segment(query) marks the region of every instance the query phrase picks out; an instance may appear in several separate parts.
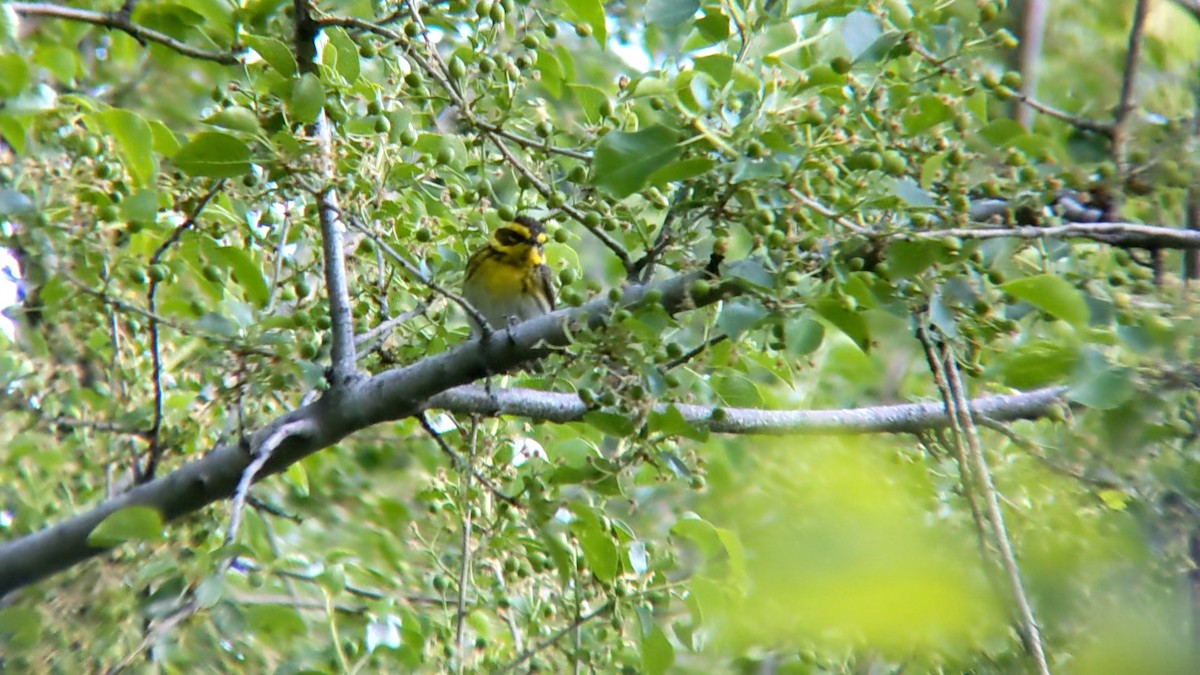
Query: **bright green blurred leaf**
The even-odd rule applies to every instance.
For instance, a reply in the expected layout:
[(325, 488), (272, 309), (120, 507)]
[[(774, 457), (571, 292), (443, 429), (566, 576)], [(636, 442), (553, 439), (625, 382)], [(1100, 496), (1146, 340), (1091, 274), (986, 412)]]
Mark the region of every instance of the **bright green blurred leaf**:
[(276, 38), (251, 35), (244, 35), (242, 38), (245, 43), (262, 57), (268, 64), (282, 75), (289, 78), (297, 73), (297, 64), (290, 48), (284, 43)]
[(122, 109), (112, 109), (95, 115), (95, 117), (114, 139), (118, 151), (127, 169), (138, 186), (146, 186), (152, 183), (157, 166), (153, 151), (153, 136), (150, 126), (142, 117), (131, 111)]
[(107, 516), (89, 533), (87, 541), (90, 546), (109, 548), (128, 541), (161, 541), (164, 537), (164, 521), (158, 510), (148, 506), (132, 506), (117, 510)]
[(217, 178), (228, 178), (243, 175), (250, 171), (250, 149), (243, 141), (229, 134), (207, 130), (196, 135), (171, 158), (175, 165), (190, 175)]
[(315, 122), (323, 107), (325, 100), (325, 94), (323, 86), (319, 78), (312, 73), (306, 73), (294, 81), (290, 101), (289, 109), (292, 116), (296, 121), (307, 124)]
[(1071, 283), (1060, 277), (1046, 274), (1018, 279), (1001, 285), (1003, 291), (1038, 308), (1047, 313), (1077, 326), (1085, 325), (1089, 318), (1090, 312), (1081, 294)]

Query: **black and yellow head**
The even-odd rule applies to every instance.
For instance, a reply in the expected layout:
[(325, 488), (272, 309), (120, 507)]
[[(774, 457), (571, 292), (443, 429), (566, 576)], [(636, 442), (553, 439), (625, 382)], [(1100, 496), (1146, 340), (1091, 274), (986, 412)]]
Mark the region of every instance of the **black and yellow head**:
[(545, 229), (541, 222), (526, 216), (517, 216), (513, 222), (503, 224), (494, 230), (489, 240), (489, 246), (495, 251), (500, 253), (511, 262), (517, 262), (534, 266), (544, 264), (543, 246), (547, 240)]

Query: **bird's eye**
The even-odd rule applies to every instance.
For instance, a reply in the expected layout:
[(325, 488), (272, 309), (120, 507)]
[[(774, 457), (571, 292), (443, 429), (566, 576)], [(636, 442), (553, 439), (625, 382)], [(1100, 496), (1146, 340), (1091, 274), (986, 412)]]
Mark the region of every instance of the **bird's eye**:
[(516, 233), (508, 229), (501, 229), (496, 232), (496, 238), (499, 243), (505, 246), (513, 246), (522, 242), (522, 238)]

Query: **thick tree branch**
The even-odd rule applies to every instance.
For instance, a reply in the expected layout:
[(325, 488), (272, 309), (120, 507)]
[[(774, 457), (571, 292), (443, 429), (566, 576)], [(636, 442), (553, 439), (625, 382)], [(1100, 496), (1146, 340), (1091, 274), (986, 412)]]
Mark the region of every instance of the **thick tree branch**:
[[(653, 408), (661, 413), (673, 404), (688, 422), (716, 433), (780, 435), (818, 435), (896, 433), (909, 433), (945, 427), (950, 423), (941, 402), (931, 402), (835, 410), (774, 410), (660, 403)], [(480, 386), (461, 386), (446, 391), (429, 399), (426, 406), (458, 413), (519, 416), (541, 421), (560, 423), (580, 421), (590, 409), (575, 395), (520, 388), (492, 389), (490, 393)], [(1049, 387), (1028, 392), (979, 398), (971, 402), (971, 410), (976, 415), (1002, 421), (1042, 417), (1062, 401), (1067, 387)]]
[[(123, 508), (142, 504), (156, 509), (170, 522), (216, 501), (230, 498), (255, 455), (244, 449), (275, 445), (270, 458), (255, 476), (256, 481), (282, 471), (307, 456), (337, 442), (352, 433), (383, 422), (402, 419), (420, 411), (431, 396), (543, 356), (555, 347), (566, 347), (571, 341), (567, 325), (603, 324), (616, 306), (638, 304), (651, 289), (660, 293), (664, 310), (673, 313), (707, 305), (738, 291), (734, 285), (714, 282), (706, 295), (694, 296), (690, 293), (693, 282), (708, 275), (696, 271), (646, 286), (628, 286), (618, 304), (601, 297), (576, 308), (566, 308), (424, 359), (410, 365), (349, 383), (339, 396), (326, 396), (281, 416), (246, 437), (246, 445), (237, 440), (220, 445), (203, 458), (39, 532), (0, 545), (0, 596), (104, 552), (106, 548), (89, 545), (87, 536), (107, 516)], [(304, 431), (281, 436), (282, 429)]]
[(154, 42), (188, 57), (210, 61), (225, 65), (235, 65), (241, 62), (242, 51), (216, 52), (204, 50), (191, 46), (163, 33), (132, 23), (127, 12), (103, 12), (67, 7), (49, 3), (10, 2), (5, 4), (20, 16), (54, 18), (90, 24), (124, 32), (140, 42)]

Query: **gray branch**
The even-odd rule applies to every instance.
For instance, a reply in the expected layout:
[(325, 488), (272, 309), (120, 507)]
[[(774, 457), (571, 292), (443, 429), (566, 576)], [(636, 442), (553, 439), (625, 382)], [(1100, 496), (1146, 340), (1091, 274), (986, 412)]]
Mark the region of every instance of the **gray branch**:
[[(950, 422), (941, 401), (833, 410), (773, 410), (659, 403), (653, 409), (661, 413), (674, 404), (686, 421), (715, 433), (779, 435), (840, 435), (886, 433), (910, 433), (949, 426)], [(492, 396), (482, 387), (472, 385), (453, 388), (429, 399), (427, 407), (461, 413), (519, 416), (541, 421), (560, 423), (579, 421), (590, 410), (576, 395), (521, 388), (492, 389)], [(1049, 387), (1021, 393), (978, 398), (970, 403), (975, 415), (1001, 421), (1038, 418), (1046, 415), (1062, 401), (1066, 387)]]
[(1087, 239), (1117, 246), (1133, 248), (1194, 250), (1200, 248), (1200, 231), (1189, 230), (1131, 223), (1099, 222), (1095, 223), (1076, 223), (1053, 226), (992, 226), (948, 229), (919, 232), (898, 233), (896, 237), (911, 239), (940, 239), (947, 236), (968, 239), (1018, 238), (1025, 239)]
[(235, 51), (223, 52), (208, 51), (193, 47), (170, 36), (131, 22), (128, 16), (120, 12), (102, 12), (62, 6), (50, 3), (9, 2), (4, 5), (20, 16), (54, 18), (90, 24), (124, 32), (140, 42), (152, 42), (157, 43), (188, 57), (215, 62), (225, 65), (233, 65), (240, 62), (241, 54)]

